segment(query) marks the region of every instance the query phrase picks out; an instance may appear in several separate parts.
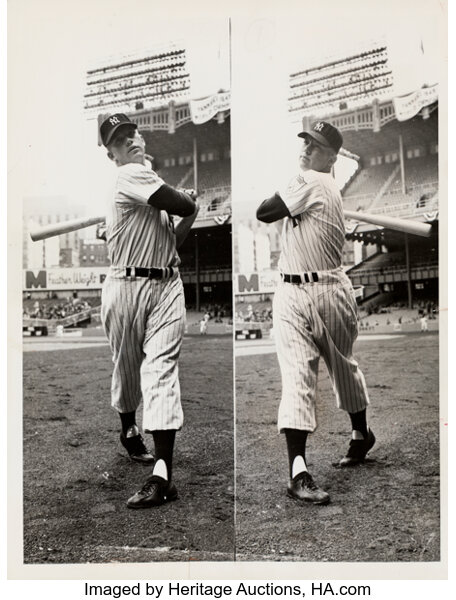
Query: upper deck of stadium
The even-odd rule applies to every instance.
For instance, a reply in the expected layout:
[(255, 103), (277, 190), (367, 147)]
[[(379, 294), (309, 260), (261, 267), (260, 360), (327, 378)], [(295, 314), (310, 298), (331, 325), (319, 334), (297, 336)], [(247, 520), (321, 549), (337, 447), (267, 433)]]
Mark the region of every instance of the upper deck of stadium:
[(292, 119), (300, 118), (305, 129), (316, 119), (323, 119), (332, 123), (342, 132), (344, 139), (343, 152), (357, 161), (356, 169), (342, 191), (345, 206), (348, 210), (386, 213), (396, 216), (428, 220), (430, 213), (438, 210), (438, 85), (425, 85), (404, 95), (398, 95), (388, 47), (384, 40), (376, 40), (343, 56), (335, 56), (323, 63), (307, 66), (290, 74), (288, 108)]

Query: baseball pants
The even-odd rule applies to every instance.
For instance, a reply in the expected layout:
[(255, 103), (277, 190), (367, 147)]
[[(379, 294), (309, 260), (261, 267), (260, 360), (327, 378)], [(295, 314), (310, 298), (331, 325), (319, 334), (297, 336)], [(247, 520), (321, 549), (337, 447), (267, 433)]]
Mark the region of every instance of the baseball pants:
[(183, 414), (180, 398), (180, 386), (178, 376), (178, 361), (185, 324), (185, 304), (183, 286), (180, 276), (176, 273), (169, 281), (134, 277), (115, 276), (115, 272), (108, 275), (103, 285), (101, 318), (111, 347), (114, 365), (111, 389), (112, 406), (120, 413), (136, 411), (143, 398), (143, 429), (147, 432), (157, 430), (180, 429), (183, 424)]
[(353, 356), (352, 349), (358, 333), (357, 307), (352, 286), (348, 278), (342, 270), (318, 272), (319, 282), (297, 284), (280, 282), (275, 292), (273, 304), (274, 332), (282, 380), (282, 395), (279, 408), (278, 423), (279, 431), (288, 428), (310, 431), (316, 430), (316, 394), (319, 360), (322, 355), (327, 366), (335, 394), (337, 407), (352, 413), (362, 410), (370, 403), (364, 377)]

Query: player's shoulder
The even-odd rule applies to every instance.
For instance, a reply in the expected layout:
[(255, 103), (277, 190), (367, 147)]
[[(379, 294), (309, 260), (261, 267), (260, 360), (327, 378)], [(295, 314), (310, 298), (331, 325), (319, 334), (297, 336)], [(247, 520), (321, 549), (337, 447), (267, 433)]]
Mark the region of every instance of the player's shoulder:
[(147, 165), (140, 163), (133, 162), (122, 165), (118, 167), (118, 171), (119, 175), (122, 174), (144, 174), (157, 177), (159, 176)]
[(138, 163), (128, 163), (118, 167), (118, 181), (144, 183), (160, 182), (161, 180), (157, 173), (150, 168), (149, 166)]
[(298, 174), (295, 175), (288, 181), (287, 192), (305, 192), (306, 195), (311, 195), (314, 193), (318, 194), (322, 189), (326, 187), (326, 179), (321, 176), (326, 174), (311, 170), (304, 171), (300, 170)]
[(318, 189), (335, 194), (339, 193), (339, 189), (335, 180), (332, 174), (328, 173), (309, 170), (309, 171), (302, 172), (299, 174), (303, 177), (307, 184), (309, 184)]
[(303, 182), (308, 183), (313, 183), (317, 182), (320, 183), (325, 184), (333, 177), (329, 174), (313, 170), (307, 170), (305, 171), (300, 171), (297, 177), (299, 179), (301, 178)]

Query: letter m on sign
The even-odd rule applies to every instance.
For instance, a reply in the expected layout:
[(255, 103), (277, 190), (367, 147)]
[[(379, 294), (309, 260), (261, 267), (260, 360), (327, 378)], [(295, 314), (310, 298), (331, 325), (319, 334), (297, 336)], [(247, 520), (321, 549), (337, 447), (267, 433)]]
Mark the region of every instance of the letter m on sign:
[(238, 274), (238, 293), (255, 292), (259, 292), (259, 283), (258, 274), (254, 273), (248, 279), (246, 275)]
[(25, 288), (27, 289), (36, 288), (40, 288), (45, 289), (47, 286), (47, 278), (45, 270), (40, 270), (36, 276), (33, 271), (25, 271)]

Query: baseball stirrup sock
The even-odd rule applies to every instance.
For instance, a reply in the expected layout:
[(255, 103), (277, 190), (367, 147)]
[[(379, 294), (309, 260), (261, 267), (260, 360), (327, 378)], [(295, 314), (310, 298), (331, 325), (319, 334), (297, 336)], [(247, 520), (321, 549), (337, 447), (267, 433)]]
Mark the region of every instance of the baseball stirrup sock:
[[(364, 439), (367, 437), (368, 433), (367, 421), (366, 416), (366, 408), (356, 413), (348, 413), (351, 421), (353, 431), (356, 431), (361, 433)], [(352, 439), (357, 439), (356, 437)]]
[(124, 435), (127, 435), (127, 432), (132, 426), (136, 425), (136, 413), (137, 412), (133, 411), (132, 412), (124, 413), (119, 413), (119, 416), (121, 421), (122, 427), (122, 431)]
[(292, 479), (301, 472), (308, 471), (304, 458), (300, 455), (296, 456), (293, 462), (291, 472), (291, 477)]
[(166, 464), (164, 460), (163, 459), (159, 459), (155, 464), (153, 470), (153, 475), (155, 475), (160, 477), (166, 480), (168, 480), (168, 472)]
[(167, 471), (168, 481), (171, 481), (172, 475), (172, 468), (173, 452), (176, 430), (157, 430), (152, 432), (155, 448), (155, 458), (157, 463), (161, 460), (165, 462)]
[[(295, 472), (299, 465), (305, 467), (300, 470), (306, 470), (306, 458), (305, 460), (306, 443), (308, 432), (304, 430), (300, 430), (285, 428), (284, 431), (286, 438), (289, 462), (289, 470), (291, 479), (300, 471)], [(295, 457), (302, 457), (302, 462), (298, 460), (295, 466)]]

